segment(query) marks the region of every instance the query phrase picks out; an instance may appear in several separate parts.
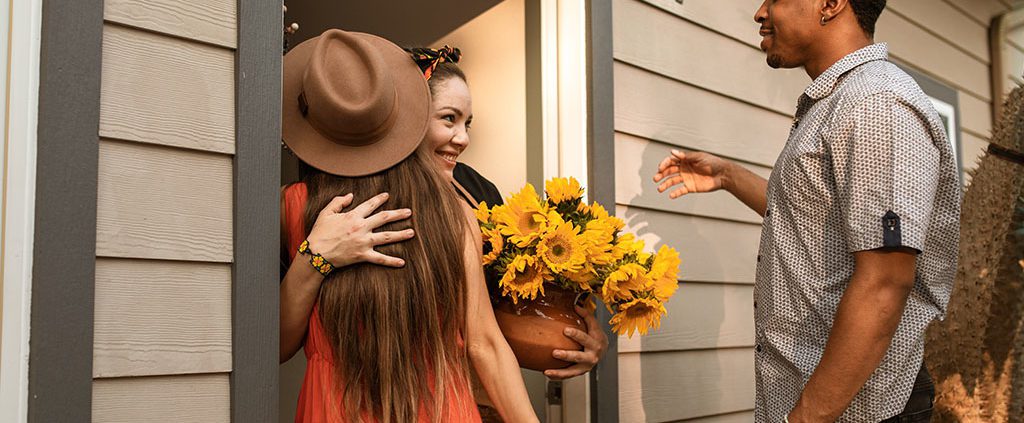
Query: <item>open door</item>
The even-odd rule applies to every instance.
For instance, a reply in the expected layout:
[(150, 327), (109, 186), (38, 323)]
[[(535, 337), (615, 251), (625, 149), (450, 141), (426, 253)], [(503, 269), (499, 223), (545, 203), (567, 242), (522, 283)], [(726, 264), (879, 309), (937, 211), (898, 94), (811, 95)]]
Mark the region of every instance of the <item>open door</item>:
[[(464, 55), (459, 65), (466, 74), (473, 98), (474, 117), (471, 146), (459, 158), (493, 182), (504, 195), (517, 191), (528, 182), (541, 187), (545, 178), (574, 175), (587, 186), (588, 197), (614, 209), (614, 151), (612, 121), (611, 44), (611, 2), (589, 2), (582, 0), (510, 0), (413, 2), (385, 0), (367, 3), (343, 1), (287, 0), (286, 24), (299, 23), (300, 29), (289, 41), (292, 46), (331, 27), (378, 34), (402, 46), (459, 47)], [(532, 403), (542, 422), (615, 422), (618, 418), (617, 355), (614, 336), (610, 336), (609, 352), (591, 374), (561, 383), (549, 383), (540, 372), (523, 371)], [(280, 408), (281, 422), (293, 421), (296, 400), (305, 365), (302, 353), (281, 367)], [(287, 153), (283, 155), (282, 184), (297, 179), (297, 166)], [(608, 315), (599, 315), (599, 321), (608, 322)]]

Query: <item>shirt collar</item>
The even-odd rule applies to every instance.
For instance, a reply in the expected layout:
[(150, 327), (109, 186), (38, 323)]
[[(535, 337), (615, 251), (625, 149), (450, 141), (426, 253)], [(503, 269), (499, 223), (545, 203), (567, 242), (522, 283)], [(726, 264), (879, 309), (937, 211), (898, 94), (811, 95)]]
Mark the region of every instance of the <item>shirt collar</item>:
[(844, 57), (832, 65), (823, 73), (816, 78), (805, 90), (804, 94), (815, 100), (821, 99), (831, 94), (834, 90), (840, 78), (851, 70), (861, 65), (871, 61), (888, 59), (888, 49), (886, 43), (877, 43), (862, 48)]

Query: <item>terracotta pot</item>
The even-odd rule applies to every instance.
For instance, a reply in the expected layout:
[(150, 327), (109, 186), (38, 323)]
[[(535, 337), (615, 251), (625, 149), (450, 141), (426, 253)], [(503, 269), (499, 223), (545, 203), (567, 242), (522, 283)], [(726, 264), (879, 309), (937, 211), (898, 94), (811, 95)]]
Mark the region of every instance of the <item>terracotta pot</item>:
[(510, 298), (500, 295), (493, 299), (495, 317), (505, 337), (518, 360), (520, 367), (539, 371), (568, 367), (572, 363), (553, 358), (552, 353), (553, 349), (574, 350), (581, 350), (582, 346), (564, 335), (564, 328), (574, 327), (586, 332), (585, 321), (574, 311), (574, 305), (580, 294), (560, 288), (552, 287), (545, 287), (545, 295), (535, 300), (520, 300), (515, 304)]

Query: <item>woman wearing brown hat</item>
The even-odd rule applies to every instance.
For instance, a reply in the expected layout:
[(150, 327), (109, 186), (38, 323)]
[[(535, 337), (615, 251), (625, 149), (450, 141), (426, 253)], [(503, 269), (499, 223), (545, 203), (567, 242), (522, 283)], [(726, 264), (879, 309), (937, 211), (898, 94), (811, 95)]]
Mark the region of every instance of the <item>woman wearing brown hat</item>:
[[(291, 263), (282, 285), (282, 361), (295, 353), (302, 338), (308, 363), (298, 406), (296, 422), (382, 421), (386, 422), (479, 421), (468, 380), (468, 364), (472, 364), (505, 421), (536, 421), (515, 359), (495, 323), (479, 262), (481, 242), (472, 211), (461, 203), (426, 148), (420, 148), (430, 112), (429, 90), (417, 67), (402, 50), (387, 41), (371, 35), (330, 30), (295, 47), (284, 59), (283, 139), (291, 151), (315, 170), (283, 191), (283, 220)], [(363, 240), (378, 247), (379, 255), (344, 258), (327, 251), (332, 243), (322, 243), (324, 226), (347, 227), (350, 233), (368, 233), (373, 226), (382, 229)], [(385, 191), (387, 204), (400, 210), (369, 215), (386, 200), (380, 196), (346, 213), (339, 213), (350, 203), (357, 203)], [(386, 267), (371, 263), (396, 264), (388, 256), (405, 258), (404, 267)], [(417, 236), (408, 242), (387, 243), (410, 238), (413, 231)], [(362, 259), (368, 263), (340, 263)]]

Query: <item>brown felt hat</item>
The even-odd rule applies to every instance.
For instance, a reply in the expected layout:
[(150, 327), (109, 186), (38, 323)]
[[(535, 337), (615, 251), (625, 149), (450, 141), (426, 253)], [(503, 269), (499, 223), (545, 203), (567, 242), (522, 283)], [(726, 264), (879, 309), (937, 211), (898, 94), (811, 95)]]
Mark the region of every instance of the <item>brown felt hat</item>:
[(413, 153), (424, 138), (430, 113), (430, 95), (426, 80), (409, 54), (388, 40), (368, 34), (331, 29), (294, 47), (284, 58), (282, 116), (282, 140), (301, 160), (322, 171), (341, 176), (364, 176), (382, 171), (395, 165)]

